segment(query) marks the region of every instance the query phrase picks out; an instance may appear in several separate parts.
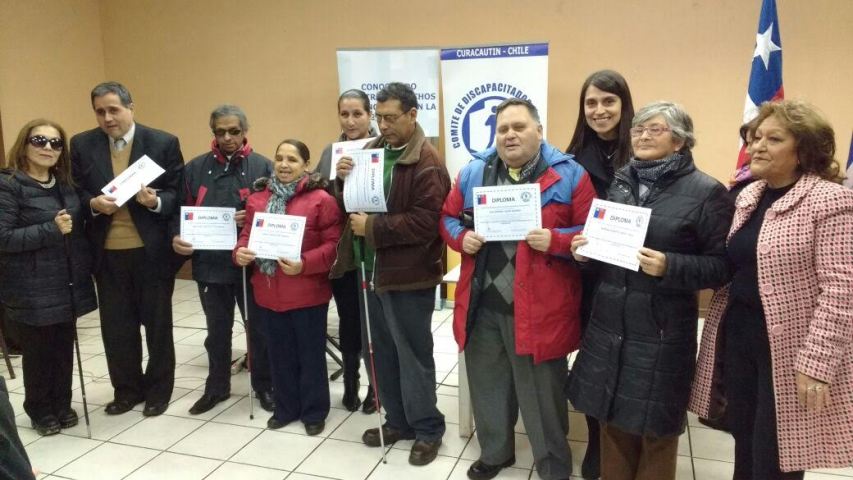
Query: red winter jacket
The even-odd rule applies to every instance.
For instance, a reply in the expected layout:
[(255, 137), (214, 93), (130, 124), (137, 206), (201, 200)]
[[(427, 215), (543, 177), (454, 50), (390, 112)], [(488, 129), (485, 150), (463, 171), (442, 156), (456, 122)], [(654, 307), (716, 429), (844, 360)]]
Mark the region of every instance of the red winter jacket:
[[(516, 355), (532, 355), (535, 363), (563, 357), (577, 349), (580, 339), (580, 324), (579, 309), (581, 297), (580, 273), (571, 260), (570, 241), (582, 228), (595, 193), (588, 174), (570, 156), (561, 152), (549, 144), (543, 143), (540, 149), (544, 170), (536, 181), (540, 186), (542, 210), (542, 227), (551, 230), (551, 243), (548, 253), (536, 251), (523, 241), (518, 243), (514, 283), (515, 351)], [(473, 212), (473, 188), (487, 184), (491, 185), (499, 160), (494, 147), (474, 155), (474, 159), (461, 171), (453, 188), (444, 203), (439, 233), (449, 246), (462, 253), (462, 239), (471, 228), (459, 219), (463, 212)], [(461, 351), (465, 348), (475, 320), (484, 277), (482, 258), (463, 253), (460, 279), (457, 286), (454, 310), (454, 334)]]
[[(307, 218), (302, 247), (303, 270), (300, 274), (293, 276), (285, 275), (278, 267), (272, 277), (262, 273), (255, 264), (250, 265), (253, 271), (251, 279), (257, 304), (262, 307), (279, 312), (319, 305), (330, 301), (332, 294), (328, 273), (335, 258), (335, 248), (340, 236), (340, 226), (343, 222), (343, 216), (334, 198), (325, 191), (319, 183), (309, 177), (305, 177), (298, 185), (296, 193), (286, 204), (286, 214), (291, 215), (303, 216)], [(266, 187), (264, 190), (250, 195), (246, 205), (246, 220), (232, 255), (232, 260), (238, 248), (248, 246), (255, 212), (264, 212), (272, 192)]]

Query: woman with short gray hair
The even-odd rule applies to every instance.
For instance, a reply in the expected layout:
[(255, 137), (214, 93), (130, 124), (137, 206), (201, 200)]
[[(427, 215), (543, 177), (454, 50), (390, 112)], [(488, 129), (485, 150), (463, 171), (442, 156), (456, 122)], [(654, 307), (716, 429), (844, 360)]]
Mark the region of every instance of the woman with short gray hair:
[(687, 403), (695, 366), (698, 308), (696, 290), (720, 287), (730, 276), (724, 241), (733, 215), (733, 205), (724, 186), (695, 167), (690, 149), (695, 143), (692, 120), (680, 106), (669, 102), (655, 102), (640, 109), (634, 117), (630, 131), (633, 155), (628, 164), (616, 173), (607, 198), (613, 202), (652, 209), (644, 247), (638, 251), (639, 272), (587, 259), (575, 251), (588, 240), (580, 234), (571, 242), (575, 260), (599, 271), (600, 284), (595, 293), (589, 323), (567, 386), (567, 394), (576, 409), (601, 421), (601, 477), (608, 480), (675, 479), (678, 438), (685, 428)]

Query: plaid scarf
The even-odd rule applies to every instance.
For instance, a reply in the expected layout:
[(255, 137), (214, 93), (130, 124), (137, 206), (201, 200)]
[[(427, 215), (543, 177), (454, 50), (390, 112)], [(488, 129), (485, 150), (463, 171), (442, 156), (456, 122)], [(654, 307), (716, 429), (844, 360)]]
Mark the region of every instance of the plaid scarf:
[(535, 171), (541, 157), (541, 152), (537, 150), (537, 154), (529, 161), (518, 170), (518, 178), (513, 178), (512, 174), (513, 170), (504, 162), (504, 166), (506, 167), (510, 177), (515, 182), (519, 184), (524, 183), (529, 183)]
[[(287, 184), (281, 183), (276, 176), (272, 176), (268, 187), (272, 194), (269, 199), (266, 208), (266, 213), (282, 214), (286, 214), (286, 203), (295, 195), (298, 184), (306, 174), (304, 174), (297, 179)], [(277, 260), (256, 258), (255, 261), (262, 273), (269, 276), (273, 277), (278, 266)]]

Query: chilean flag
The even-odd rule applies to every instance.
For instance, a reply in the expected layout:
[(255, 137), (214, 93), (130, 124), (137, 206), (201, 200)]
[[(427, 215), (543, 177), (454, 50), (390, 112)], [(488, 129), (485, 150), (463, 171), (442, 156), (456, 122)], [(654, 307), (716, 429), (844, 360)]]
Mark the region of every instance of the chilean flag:
[(184, 215), (184, 219), (187, 220), (193, 220), (193, 212), (185, 212)]
[(487, 195), (483, 194), (478, 194), (477, 197), (477, 203), (478, 205), (482, 205), (487, 204)]
[[(747, 123), (757, 116), (758, 108), (763, 102), (780, 100), (784, 98), (782, 74), (782, 49), (779, 25), (775, 0), (763, 0), (758, 25), (755, 47), (753, 54), (750, 78), (745, 103), (743, 118), (743, 123)], [(737, 163), (738, 174), (740, 174), (747, 159), (745, 146), (741, 145)]]

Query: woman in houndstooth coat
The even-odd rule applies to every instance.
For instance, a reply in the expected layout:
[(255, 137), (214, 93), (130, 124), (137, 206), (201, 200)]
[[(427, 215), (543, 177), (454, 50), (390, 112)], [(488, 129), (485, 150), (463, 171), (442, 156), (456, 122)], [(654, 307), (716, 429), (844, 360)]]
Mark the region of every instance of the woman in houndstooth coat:
[(732, 282), (715, 293), (705, 324), (689, 409), (703, 418), (725, 423), (735, 437), (735, 479), (802, 479), (804, 469), (847, 466), (853, 463), (853, 252), (853, 192), (837, 184), (839, 168), (834, 159), (835, 144), (833, 130), (814, 109), (800, 102), (785, 101), (762, 105), (758, 118), (752, 124), (751, 171), (758, 180), (743, 190), (736, 202), (736, 212), (726, 246), (735, 271)]

